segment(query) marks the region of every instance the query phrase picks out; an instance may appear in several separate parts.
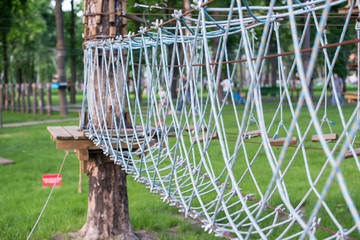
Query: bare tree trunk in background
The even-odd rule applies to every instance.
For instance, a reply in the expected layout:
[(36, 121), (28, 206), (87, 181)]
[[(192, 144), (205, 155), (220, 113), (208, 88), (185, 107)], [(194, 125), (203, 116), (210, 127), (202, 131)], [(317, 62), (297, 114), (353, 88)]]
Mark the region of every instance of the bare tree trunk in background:
[(2, 34), (3, 56), (3, 60), (4, 80), (3, 84), (8, 84), (8, 65), (7, 48), (7, 35), (5, 31), (3, 31)]
[(62, 0), (56, 0), (55, 13), (56, 24), (57, 42), (57, 69), (59, 85), (59, 92), (60, 112), (60, 116), (64, 116), (68, 115), (67, 107), (66, 92), (66, 87), (65, 64), (65, 58), (66, 54), (64, 38), (63, 14), (62, 11)]
[[(306, 31), (303, 45), (303, 49), (311, 48), (311, 44), (310, 31), (310, 26), (309, 26)], [(309, 63), (311, 54), (310, 52), (307, 52), (303, 54), (303, 62), (304, 68), (305, 74), (308, 68)], [(311, 98), (313, 98), (313, 78), (312, 76), (308, 83), (309, 90)], [(305, 20), (307, 18), (304, 18), (304, 22)]]
[(75, 56), (76, 56), (75, 51), (75, 19), (74, 4), (74, 0), (71, 0), (71, 18), (70, 37), (70, 49), (71, 47), (70, 56), (71, 78), (70, 93), (70, 103), (76, 103), (76, 75)]
[[(186, 12), (190, 10), (191, 10), (190, 5), (190, 0), (183, 0), (183, 6), (184, 12)], [(183, 35), (186, 35), (190, 33), (190, 32), (186, 27), (185, 30), (185, 34)], [(190, 23), (187, 19), (186, 22), (187, 24), (191, 24)], [(191, 17), (191, 14), (188, 14), (187, 17)]]
[[(278, 77), (277, 72), (278, 66), (277, 62), (277, 58), (273, 58), (275, 57), (271, 58), (270, 59), (271, 73), (270, 72), (271, 79), (270, 83), (272, 87), (276, 87), (276, 81)], [(270, 53), (276, 53), (276, 45), (274, 39), (271, 39), (269, 48)]]
[[(73, 234), (77, 240), (79, 238), (90, 239), (136, 239), (130, 222), (128, 205), (128, 201), (126, 183), (126, 173), (122, 170), (120, 166), (107, 161), (106, 156), (101, 152), (94, 152), (89, 152), (89, 159), (87, 167), (87, 173), (89, 180), (88, 212), (86, 222), (80, 231)], [(92, 40), (100, 40), (105, 36), (109, 36), (111, 31), (111, 33), (122, 34), (122, 24), (121, 17), (117, 16), (109, 17), (109, 15), (97, 16), (85, 16), (83, 22), (85, 23), (88, 34), (85, 38), (91, 37)], [(115, 11), (122, 11), (122, 0), (84, 0), (84, 7), (89, 13), (104, 12), (109, 12), (109, 9), (115, 7)], [(110, 101), (108, 96), (101, 96), (97, 90), (98, 86), (98, 81), (105, 82), (100, 79), (93, 78), (90, 84), (95, 84), (95, 91), (90, 91), (89, 95), (93, 94), (96, 100), (88, 105), (93, 108), (93, 105), (103, 103)], [(109, 81), (111, 85), (117, 84), (120, 92), (124, 85), (125, 79), (114, 79), (114, 75), (110, 74)], [(117, 117), (121, 117), (121, 113), (118, 105), (112, 110), (110, 105), (106, 110), (108, 115), (114, 110)], [(107, 119), (94, 119), (95, 125)], [(108, 57), (105, 55), (99, 55), (99, 58)], [(121, 51), (116, 54), (123, 54)], [(115, 89), (115, 87), (110, 88)]]

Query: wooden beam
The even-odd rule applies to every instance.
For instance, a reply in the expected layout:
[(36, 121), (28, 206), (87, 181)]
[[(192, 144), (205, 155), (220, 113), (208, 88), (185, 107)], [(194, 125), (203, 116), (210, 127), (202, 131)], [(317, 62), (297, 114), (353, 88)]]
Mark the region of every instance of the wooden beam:
[[(286, 140), (286, 138), (284, 137), (282, 138), (270, 139), (270, 142), (271, 146), (283, 146)], [(289, 146), (290, 145), (296, 145), (297, 143), (297, 139), (294, 137), (293, 136), (290, 140)]]
[(248, 131), (245, 135), (246, 138), (256, 137), (261, 136), (261, 131), (259, 130), (251, 130), (253, 131)]
[[(113, 0), (109, 0), (109, 11), (110, 13), (114, 13), (115, 11), (115, 1)], [(115, 23), (115, 14), (110, 14), (109, 17), (109, 22), (111, 23)]]
[[(338, 135), (336, 134), (325, 134), (323, 135), (326, 141), (331, 141), (336, 140), (338, 139)], [(315, 142), (319, 142), (320, 140), (319, 136), (317, 135), (313, 135), (312, 137), (312, 141)]]
[[(350, 150), (346, 152), (344, 156), (345, 159), (349, 158), (353, 158), (354, 157), (351, 151)], [(355, 149), (355, 154), (358, 156), (360, 156), (360, 148), (355, 148), (354, 151)]]
[(97, 150), (99, 149), (92, 141), (88, 140), (56, 140), (56, 146), (57, 150), (66, 150), (73, 149), (90, 150)]
[(63, 126), (63, 127), (68, 133), (72, 135), (74, 139), (89, 139), (85, 136), (84, 131), (79, 130), (79, 127), (77, 126)]
[(89, 159), (89, 154), (88, 150), (80, 149), (76, 149), (75, 151), (79, 160), (82, 161), (88, 161)]
[[(187, 131), (191, 131), (195, 130), (195, 125), (185, 125), (184, 130)], [(201, 130), (207, 131), (207, 129), (205, 125), (201, 125), (203, 126), (197, 126), (198, 129)]]
[[(102, 13), (103, 0), (98, 0), (97, 3), (96, 9), (97, 13)], [(94, 18), (96, 18), (96, 23), (99, 24), (101, 23), (101, 15), (98, 15)]]
[(73, 139), (73, 136), (69, 133), (62, 127), (61, 126), (57, 126), (51, 127), (50, 126), (46, 128), (50, 133), (53, 140), (69, 140)]
[[(199, 141), (202, 142), (206, 139), (210, 140), (208, 135), (199, 135)], [(218, 139), (218, 135), (216, 131), (212, 136), (211, 140), (216, 139)], [(196, 141), (196, 137), (194, 136), (192, 136), (192, 141)]]
[(82, 20), (83, 22), (83, 24), (87, 24), (88, 22), (88, 17), (86, 16), (85, 15), (87, 11), (87, 0), (83, 0), (83, 7), (84, 15)]

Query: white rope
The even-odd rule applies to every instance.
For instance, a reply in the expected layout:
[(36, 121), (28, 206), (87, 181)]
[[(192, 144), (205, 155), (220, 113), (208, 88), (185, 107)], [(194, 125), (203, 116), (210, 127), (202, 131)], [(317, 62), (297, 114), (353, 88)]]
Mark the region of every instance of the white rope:
[(65, 162), (67, 157), (69, 154), (69, 150), (67, 150), (66, 149), (64, 158), (60, 168), (53, 186), (45, 203), (40, 214), (39, 215), (36, 222), (35, 223), (32, 229), (27, 238), (27, 240), (29, 240), (31, 236), (35, 230), (48, 204), (54, 190), (59, 179), (59, 177), (63, 168)]

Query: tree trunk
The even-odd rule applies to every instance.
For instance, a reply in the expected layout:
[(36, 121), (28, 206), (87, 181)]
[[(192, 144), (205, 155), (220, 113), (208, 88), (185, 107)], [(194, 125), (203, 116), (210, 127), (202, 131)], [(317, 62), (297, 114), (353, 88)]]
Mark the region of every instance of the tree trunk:
[(89, 158), (87, 172), (89, 179), (88, 211), (86, 223), (77, 234), (77, 237), (82, 237), (85, 239), (136, 239), (129, 219), (128, 201), (126, 183), (126, 174), (119, 165), (115, 165), (111, 162), (107, 162), (107, 157), (101, 152), (89, 152)]
[(74, 4), (74, 0), (71, 0), (71, 19), (70, 38), (70, 45), (71, 49), (70, 58), (71, 76), (70, 95), (70, 103), (76, 103), (76, 97), (75, 99), (76, 93), (76, 77), (75, 54), (75, 21)]
[(65, 57), (66, 55), (64, 39), (63, 14), (62, 11), (62, 0), (56, 0), (55, 13), (56, 22), (57, 44), (57, 69), (59, 85), (60, 85), (59, 90), (60, 113), (61, 116), (66, 116), (68, 113), (67, 109), (66, 92), (66, 87), (65, 64)]
[[(277, 58), (272, 57), (269, 61), (270, 61), (271, 71), (271, 85), (272, 87), (276, 87), (276, 81), (278, 77), (277, 72), (278, 66), (277, 62)], [(270, 43), (270, 53), (274, 54), (277, 53), (276, 50), (276, 44), (273, 38), (272, 40), (271, 38)]]
[[(303, 45), (303, 49), (306, 49), (311, 48), (311, 41), (310, 30), (310, 26), (309, 26), (306, 31)], [(305, 72), (305, 75), (308, 68), (309, 63), (311, 55), (311, 53), (309, 52), (307, 52), (303, 54), (303, 64)], [(313, 78), (309, 79), (308, 85), (311, 98), (313, 97)], [(304, 20), (304, 22), (306, 18), (306, 14)]]
[[(135, 239), (135, 235), (131, 226), (129, 215), (126, 182), (126, 173), (121, 170), (121, 166), (113, 164), (113, 162), (107, 162), (107, 157), (101, 152), (89, 152), (89, 159), (87, 167), (87, 172), (89, 179), (88, 211), (86, 223), (81, 230), (74, 234), (76, 238), (93, 239)], [(122, 34), (122, 24), (121, 17), (115, 15), (115, 19), (110, 20), (108, 15), (86, 17), (86, 28), (90, 30), (91, 36), (85, 36), (85, 40), (90, 37), (94, 40), (110, 35), (110, 30), (118, 34)], [(108, 12), (110, 4), (115, 4), (115, 11), (121, 11), (122, 4), (121, 0), (105, 0), (101, 1), (97, 0), (88, 0), (84, 2), (84, 8), (91, 13), (100, 12), (97, 9), (99, 3), (102, 3), (101, 12)], [(98, 81), (105, 82), (100, 79), (95, 79), (89, 83), (95, 85), (95, 91), (89, 91), (89, 95), (94, 94), (96, 101), (89, 104), (89, 108), (93, 107), (101, 101), (105, 102), (109, 101), (108, 96), (99, 96), (99, 91), (96, 91), (99, 87)], [(117, 84), (120, 92), (124, 85), (125, 78), (121, 81), (116, 82), (113, 75), (109, 74), (109, 80), (112, 85)], [(118, 112), (119, 106), (112, 110), (110, 106), (107, 110), (108, 114), (113, 110)], [(105, 119), (101, 119), (100, 121), (94, 120), (95, 125)], [(122, 113), (116, 112), (117, 116)], [(98, 56), (101, 58), (106, 56)], [(122, 55), (122, 52), (117, 53)], [(110, 70), (111, 74), (114, 71)], [(112, 86), (111, 89), (116, 89)], [(100, 70), (96, 69), (95, 72)]]
[(3, 31), (2, 34), (2, 38), (3, 42), (2, 40), (3, 50), (3, 59), (4, 75), (4, 82), (2, 83), (7, 84), (8, 84), (8, 69), (7, 52), (7, 35), (5, 31)]

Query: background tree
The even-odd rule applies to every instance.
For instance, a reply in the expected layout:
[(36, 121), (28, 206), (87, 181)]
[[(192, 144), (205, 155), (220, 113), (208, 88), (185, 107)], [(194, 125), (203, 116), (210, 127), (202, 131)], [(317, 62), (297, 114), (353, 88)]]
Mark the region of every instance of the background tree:
[(68, 114), (67, 110), (66, 89), (65, 63), (66, 52), (65, 48), (64, 35), (63, 16), (62, 11), (62, 0), (56, 0), (55, 13), (56, 22), (57, 42), (56, 46), (57, 50), (57, 68), (59, 87), (59, 95), (60, 111), (60, 115), (64, 116)]

